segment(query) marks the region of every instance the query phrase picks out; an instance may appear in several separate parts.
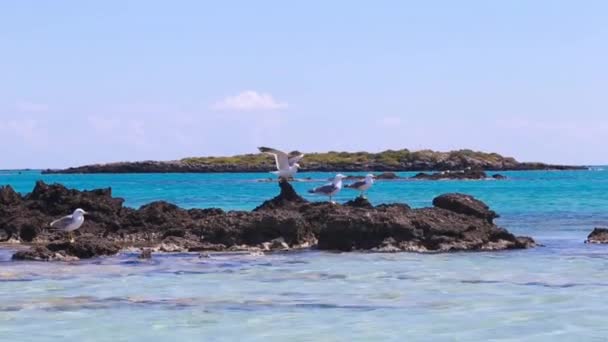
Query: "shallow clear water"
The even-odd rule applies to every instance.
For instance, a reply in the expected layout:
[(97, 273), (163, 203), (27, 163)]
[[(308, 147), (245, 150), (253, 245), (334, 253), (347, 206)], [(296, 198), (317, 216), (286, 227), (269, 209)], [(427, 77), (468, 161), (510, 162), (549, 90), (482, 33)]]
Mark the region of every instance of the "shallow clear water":
[[(198, 340), (322, 340), (326, 341), (361, 340), (573, 340), (604, 340), (608, 334), (605, 319), (608, 313), (608, 246), (586, 245), (582, 242), (593, 227), (608, 224), (608, 170), (561, 172), (507, 172), (507, 181), (379, 181), (369, 194), (371, 202), (406, 202), (417, 207), (430, 205), (433, 197), (441, 193), (456, 191), (473, 194), (484, 201), (503, 216), (497, 222), (515, 233), (530, 235), (546, 246), (530, 250), (490, 253), (458, 253), (434, 255), (303, 252), (261, 256), (218, 254), (205, 259), (194, 255), (154, 255), (152, 261), (140, 262), (131, 254), (74, 263), (10, 262), (11, 249), (0, 249), (0, 334), (3, 340), (51, 340), (55, 339), (109, 341)], [(152, 200), (168, 200), (185, 207), (221, 207), (225, 209), (250, 209), (277, 193), (277, 184), (257, 182), (268, 174), (59, 175), (43, 176), (35, 172), (0, 172), (0, 184), (12, 184), (19, 192), (30, 192), (37, 178), (81, 189), (112, 186), (115, 196), (124, 197), (127, 205), (135, 207)], [(293, 183), (300, 194), (332, 175), (324, 173), (301, 173), (300, 177), (312, 177), (313, 181)], [(344, 190), (337, 200), (346, 200), (355, 193)]]

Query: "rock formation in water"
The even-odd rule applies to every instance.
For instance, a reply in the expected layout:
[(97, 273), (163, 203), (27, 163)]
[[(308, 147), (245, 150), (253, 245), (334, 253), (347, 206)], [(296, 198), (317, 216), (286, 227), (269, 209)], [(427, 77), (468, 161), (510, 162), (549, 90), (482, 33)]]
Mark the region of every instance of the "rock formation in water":
[[(412, 177), (412, 179), (425, 180), (481, 180), (489, 178), (486, 172), (480, 170), (466, 169), (468, 170), (452, 171), (444, 171), (433, 173), (419, 173)], [(506, 179), (504, 175), (497, 174), (490, 176), (495, 179)]]
[[(16, 253), (14, 258), (21, 260), (66, 260), (116, 254), (120, 249), (135, 247), (167, 252), (196, 251), (259, 251), (295, 249), (312, 247), (324, 250), (351, 251), (357, 250), (433, 252), (497, 250), (527, 248), (535, 245), (531, 238), (517, 237), (492, 222), (498, 215), (481, 202), (468, 195), (448, 194), (437, 197), (432, 208), (413, 209), (404, 204), (385, 204), (373, 207), (366, 199), (358, 198), (342, 205), (323, 202), (310, 202), (299, 196), (288, 182), (280, 182), (280, 195), (263, 203), (252, 211), (224, 211), (216, 208), (187, 210), (163, 201), (154, 202), (135, 209), (124, 207), (122, 199), (112, 197), (111, 188), (88, 191), (70, 190), (59, 184), (48, 185), (38, 181), (32, 193), (20, 197), (10, 186), (0, 187), (0, 238), (33, 247)], [(70, 212), (78, 206), (90, 213), (73, 244), (67, 243), (65, 233), (48, 230), (48, 224), (52, 219)]]
[(586, 241), (584, 242), (588, 243), (603, 244), (608, 244), (608, 228), (595, 228), (588, 236)]

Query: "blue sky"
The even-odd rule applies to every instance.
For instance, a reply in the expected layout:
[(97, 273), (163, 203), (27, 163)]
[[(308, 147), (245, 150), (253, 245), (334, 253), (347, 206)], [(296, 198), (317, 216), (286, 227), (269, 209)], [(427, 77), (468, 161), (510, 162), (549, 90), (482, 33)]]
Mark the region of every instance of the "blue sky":
[(260, 144), (304, 151), (410, 149), (428, 148), (442, 150), (469, 148), (511, 155), (520, 160), (578, 164), (606, 164), (608, 128), (608, 21), (608, 1), (305, 1), (297, 2), (279, 1), (0, 1), (0, 168), (59, 167), (110, 161), (154, 159), (169, 160), (188, 156), (219, 155), (254, 152)]

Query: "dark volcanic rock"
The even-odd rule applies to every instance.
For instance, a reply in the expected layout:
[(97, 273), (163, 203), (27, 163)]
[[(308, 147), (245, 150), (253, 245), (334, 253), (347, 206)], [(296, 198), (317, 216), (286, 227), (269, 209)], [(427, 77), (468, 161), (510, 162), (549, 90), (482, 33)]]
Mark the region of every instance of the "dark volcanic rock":
[(10, 186), (0, 186), (0, 205), (5, 206), (16, 206), (21, 204), (22, 200), (20, 195), (14, 191), (14, 189)]
[(54, 252), (59, 252), (63, 254), (76, 257), (80, 259), (85, 259), (97, 256), (113, 255), (118, 253), (121, 250), (119, 245), (105, 239), (91, 236), (87, 236), (77, 239), (74, 243), (66, 242), (55, 242), (47, 244), (46, 248)]
[(19, 251), (12, 255), (12, 259), (15, 260), (44, 261), (48, 261), (55, 260), (56, 253), (43, 246), (37, 246), (27, 250)]
[(114, 255), (120, 250), (120, 246), (114, 243), (105, 240), (101, 238), (91, 237), (84, 239), (79, 239), (73, 243), (67, 242), (56, 242), (50, 243), (45, 246), (36, 246), (27, 250), (17, 252), (13, 256), (13, 260), (51, 261), (67, 261), (90, 258), (98, 256), (109, 255)]
[(272, 199), (264, 202), (263, 204), (255, 208), (253, 211), (272, 210), (281, 208), (292, 207), (299, 204), (307, 203), (307, 201), (296, 193), (292, 186), (286, 181), (279, 181), (280, 193), (279, 195)]
[(358, 208), (373, 209), (373, 205), (365, 198), (360, 196), (354, 199), (349, 201), (344, 204), (346, 206), (354, 207)]
[(412, 179), (427, 180), (442, 180), (446, 179), (455, 180), (473, 180), (486, 179), (487, 175), (484, 171), (480, 170), (464, 170), (462, 171), (443, 171), (435, 173), (430, 174), (424, 173), (419, 173), (412, 177)]
[(586, 241), (584, 242), (589, 243), (604, 244), (608, 243), (608, 228), (595, 228), (588, 236)]
[[(394, 172), (385, 172), (375, 175), (376, 180), (395, 180), (403, 178), (401, 177)], [(363, 175), (355, 175), (357, 176), (352, 175), (348, 175), (345, 179), (346, 180), (360, 180), (365, 178), (365, 176)], [(328, 179), (332, 181), (333, 178)]]
[[(456, 250), (493, 250), (530, 247), (534, 245), (533, 240), (514, 236), (505, 230), (494, 225), (492, 220), (498, 216), (484, 204), (470, 196), (459, 194), (449, 194), (437, 197), (434, 201), (435, 208), (412, 209), (405, 204), (391, 204), (374, 207), (365, 198), (357, 198), (342, 205), (325, 202), (309, 202), (300, 197), (287, 182), (280, 182), (281, 193), (250, 212), (240, 211), (225, 212), (219, 209), (183, 209), (166, 202), (154, 202), (135, 209), (122, 207), (122, 199), (112, 199), (110, 189), (87, 191), (69, 190), (60, 185), (49, 185), (39, 182), (31, 194), (17, 198), (9, 191), (4, 192), (11, 206), (0, 206), (0, 229), (2, 239), (15, 238), (39, 247), (17, 253), (14, 258), (24, 260), (66, 260), (116, 254), (123, 247), (150, 248), (161, 251), (281, 250), (314, 246), (326, 250), (427, 251), (440, 252)], [(66, 233), (48, 231), (47, 226), (52, 219), (71, 212), (78, 207), (90, 211), (91, 215), (77, 232), (79, 236), (74, 243), (68, 243)]]
[(336, 210), (322, 213), (326, 220), (319, 232), (318, 247), (322, 249), (347, 251), (356, 250), (435, 252), (442, 252), (462, 250), (495, 250), (525, 248), (534, 246), (533, 240), (526, 238), (519, 238), (498, 227), (482, 219), (437, 208), (430, 208), (410, 210), (395, 210), (391, 207), (377, 208), (373, 210), (349, 209), (342, 207)]
[(499, 180), (503, 180), (508, 178), (507, 177), (503, 175), (499, 174), (495, 174), (491, 176), (493, 177), (492, 178)]
[(100, 214), (113, 214), (119, 212), (122, 207), (124, 200), (120, 198), (116, 198), (112, 197), (112, 191), (110, 188), (87, 191), (81, 191), (65, 188), (63, 185), (57, 184), (48, 185), (41, 181), (38, 181), (34, 189), (25, 199), (28, 203), (28, 208), (32, 209), (36, 209), (52, 215), (64, 215), (71, 212), (76, 208), (81, 208), (87, 211), (91, 211), (91, 215)]
[(376, 175), (376, 179), (385, 180), (391, 180), (400, 179), (400, 178), (396, 173), (392, 172), (383, 172), (383, 173)]
[(446, 194), (436, 197), (433, 201), (433, 205), (436, 207), (445, 209), (454, 212), (481, 218), (492, 224), (493, 219), (500, 217), (494, 211), (490, 210), (486, 204), (476, 199), (469, 195), (455, 193), (450, 194)]

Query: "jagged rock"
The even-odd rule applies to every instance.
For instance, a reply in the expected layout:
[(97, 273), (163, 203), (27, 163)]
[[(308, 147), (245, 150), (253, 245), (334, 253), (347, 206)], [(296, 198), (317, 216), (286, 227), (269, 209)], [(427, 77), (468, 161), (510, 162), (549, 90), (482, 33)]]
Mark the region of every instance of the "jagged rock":
[(365, 198), (360, 196), (352, 200), (348, 201), (343, 205), (353, 207), (360, 208), (373, 209), (373, 205)]
[(253, 211), (273, 210), (283, 208), (292, 207), (298, 204), (307, 203), (307, 201), (296, 193), (292, 186), (286, 181), (280, 181), (279, 184), (280, 190), (281, 190), (279, 195), (270, 200), (263, 202), (263, 204), (255, 208)]
[(608, 228), (595, 228), (588, 236), (586, 241), (584, 243), (604, 244), (608, 243)]
[(496, 174), (492, 175), (493, 180), (494, 179), (501, 180), (507, 179), (507, 177), (503, 175), (499, 174)]
[(486, 204), (476, 199), (469, 195), (455, 193), (450, 194), (446, 194), (436, 197), (433, 201), (433, 205), (436, 207), (467, 215), (470, 215), (484, 219), (491, 223), (492, 223), (494, 219), (500, 217), (494, 211), (490, 210)]
[[(161, 251), (207, 251), (211, 250), (248, 251), (275, 250), (314, 247), (325, 250), (358, 250), (439, 252), (455, 250), (491, 250), (532, 247), (534, 240), (514, 236), (505, 230), (494, 225), (492, 220), (498, 216), (483, 203), (468, 195), (450, 194), (439, 196), (433, 201), (435, 208), (412, 209), (404, 203), (374, 206), (365, 199), (359, 198), (341, 205), (324, 202), (308, 202), (300, 197), (288, 182), (280, 182), (281, 193), (252, 211), (225, 211), (218, 209), (183, 209), (166, 202), (154, 202), (135, 209), (122, 207), (122, 199), (112, 199), (110, 189), (87, 191), (69, 190), (60, 185), (49, 185), (39, 182), (32, 193), (9, 202), (19, 204), (9, 207), (0, 206), (0, 229), (10, 238), (19, 237), (22, 242), (30, 241), (37, 245), (44, 245), (52, 254), (41, 248), (15, 257), (45, 260), (56, 260), (62, 257), (90, 258), (95, 256), (116, 254), (122, 248), (154, 248)], [(90, 211), (96, 210), (77, 232), (79, 236), (73, 244), (66, 242), (66, 233), (51, 232), (46, 228), (49, 222), (60, 214), (70, 213), (73, 207), (82, 207)]]
[(20, 205), (22, 203), (22, 199), (20, 195), (16, 192), (14, 190), (11, 186), (0, 186), (0, 205), (3, 206), (7, 206), (7, 207)]

